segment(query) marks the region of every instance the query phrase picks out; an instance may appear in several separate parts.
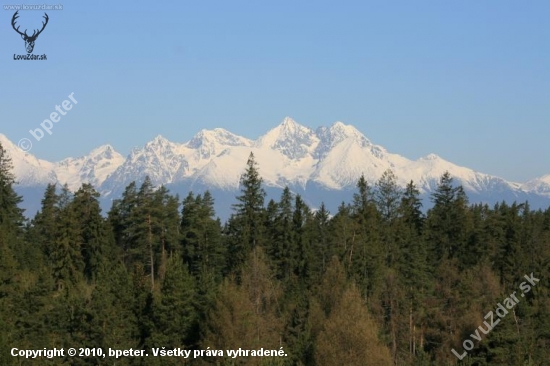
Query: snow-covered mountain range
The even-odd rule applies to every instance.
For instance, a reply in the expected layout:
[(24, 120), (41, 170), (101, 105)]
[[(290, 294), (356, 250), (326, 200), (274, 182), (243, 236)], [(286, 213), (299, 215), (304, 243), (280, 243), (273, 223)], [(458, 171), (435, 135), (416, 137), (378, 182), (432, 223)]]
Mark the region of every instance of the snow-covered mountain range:
[(287, 117), (282, 123), (254, 141), (222, 129), (202, 130), (186, 143), (175, 143), (159, 135), (141, 148), (135, 148), (126, 158), (106, 144), (95, 149), (86, 156), (54, 162), (45, 161), (21, 150), (4, 135), (0, 134), (0, 142), (12, 158), (15, 175), (19, 183), (18, 188), (24, 194), (25, 204), (33, 215), (38, 206), (27, 199), (30, 191), (39, 197), (47, 183), (68, 184), (70, 189), (76, 190), (84, 183), (92, 183), (107, 201), (117, 197), (131, 181), (141, 182), (148, 175), (156, 186), (163, 185), (180, 194), (186, 194), (188, 190), (199, 192), (209, 188), (220, 201), (227, 203), (239, 189), (239, 180), (250, 152), (254, 153), (262, 176), (269, 193), (275, 196), (285, 185), (300, 194), (314, 207), (323, 201), (333, 208), (343, 200), (348, 200), (360, 175), (364, 174), (370, 183), (376, 182), (385, 170), (390, 169), (396, 174), (401, 186), (413, 180), (423, 195), (427, 196), (434, 190), (444, 172), (449, 171), (457, 183), (463, 185), (472, 202), (521, 201), (529, 200), (533, 207), (548, 207), (550, 203), (550, 174), (521, 184), (459, 166), (432, 154), (417, 160), (410, 160), (374, 144), (353, 126), (339, 122), (315, 130), (301, 125)]

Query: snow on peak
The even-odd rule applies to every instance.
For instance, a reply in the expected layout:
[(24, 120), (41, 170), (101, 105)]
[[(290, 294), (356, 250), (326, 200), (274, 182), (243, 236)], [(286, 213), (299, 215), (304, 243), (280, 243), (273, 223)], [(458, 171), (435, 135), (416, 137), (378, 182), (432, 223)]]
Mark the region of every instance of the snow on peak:
[(283, 126), (287, 127), (285, 128), (289, 128), (296, 129), (294, 128), (304, 127), (299, 124), (293, 119), (291, 117), (287, 116), (288, 117), (285, 117), (280, 125)]
[(204, 129), (200, 131), (188, 142), (184, 145), (193, 151), (193, 160), (198, 161), (212, 158), (220, 154), (228, 148), (230, 147), (247, 146), (251, 146), (252, 142), (244, 137), (239, 136), (221, 128), (217, 128), (212, 130), (208, 130)]
[(88, 155), (92, 157), (99, 156), (103, 157), (107, 159), (117, 159), (122, 158), (123, 160), (123, 156), (114, 149), (111, 145), (107, 144), (92, 150)]
[(382, 148), (374, 145), (359, 131), (354, 127), (350, 125), (346, 125), (338, 120), (329, 127), (321, 127), (317, 129), (316, 133), (320, 141), (315, 153), (316, 157), (323, 158), (331, 150), (336, 146), (344, 141), (348, 141), (345, 143), (358, 143), (363, 148), (370, 148), (372, 153), (380, 157), (384, 154), (385, 150)]
[(19, 156), (20, 155), (25, 155), (32, 156), (31, 154), (23, 150), (13, 143), (8, 137), (3, 134), (0, 133), (0, 143), (7, 152), (11, 155)]
[(435, 154), (431, 153), (432, 154), (429, 154), (424, 157), (420, 158), (420, 160), (443, 160), (442, 158)]
[(364, 174), (369, 182), (375, 182), (386, 169), (393, 169), (401, 185), (413, 180), (423, 194), (435, 190), (441, 176), (446, 170), (469, 192), (480, 194), (484, 192), (528, 192), (550, 197), (550, 174), (533, 180), (522, 185), (505, 181), (501, 178), (487, 175), (451, 163), (434, 154), (430, 154), (414, 161), (388, 152), (383, 148), (370, 142), (356, 127), (339, 122), (313, 130), (298, 123), (287, 116), (280, 124), (256, 140), (252, 141), (221, 128), (199, 131), (187, 144), (174, 143), (159, 135), (139, 148), (135, 148), (126, 158), (121, 155), (110, 145), (104, 145), (79, 158), (69, 158), (54, 164), (37, 158), (21, 149), (0, 133), (0, 141), (13, 161), (15, 175), (21, 186), (33, 187), (51, 183), (69, 184), (70, 189), (78, 189), (82, 183), (91, 183), (104, 195), (121, 193), (131, 181), (141, 182), (148, 175), (155, 186), (166, 184), (192, 184), (223, 189), (236, 189), (247, 158), (252, 150), (260, 165), (262, 176), (268, 186), (281, 187), (286, 185), (306, 187), (310, 182), (331, 189), (343, 189), (354, 186), (360, 175)]
[(161, 135), (157, 135), (154, 139), (146, 144), (146, 146), (158, 146), (160, 147), (165, 146), (172, 143), (169, 140), (165, 138)]
[(356, 140), (361, 141), (363, 145), (367, 145), (371, 143), (363, 134), (354, 127), (350, 125), (347, 125), (339, 121), (332, 124), (329, 128), (321, 127), (318, 131), (321, 138), (331, 142), (332, 145), (335, 145), (348, 138), (352, 138)]
[(13, 145), (13, 144), (4, 134), (0, 133), (0, 143), (6, 148), (5, 146), (9, 144)]
[(359, 136), (364, 137), (364, 135), (353, 126), (351, 125), (347, 125), (344, 123), (340, 121), (336, 121), (328, 128), (333, 131), (337, 131), (344, 134), (348, 136)]
[(130, 154), (116, 170), (106, 178), (104, 183), (101, 188), (103, 192), (113, 192), (119, 190), (123, 190), (130, 182), (135, 181), (139, 182), (144, 180), (145, 176), (149, 176), (154, 186), (159, 186), (165, 184), (172, 183), (176, 175), (187, 169), (188, 165), (182, 154), (184, 149), (184, 145), (171, 142), (159, 134), (154, 140), (147, 142), (142, 148), (134, 148)]
[(286, 117), (278, 126), (272, 129), (258, 139), (254, 145), (260, 148), (269, 148), (279, 151), (284, 155), (291, 159), (300, 159), (311, 153), (317, 145), (319, 141), (313, 130), (304, 126), (299, 124), (290, 117)]
[(12, 171), (18, 183), (23, 186), (38, 186), (56, 182), (56, 177), (52, 170), (53, 164), (50, 162), (44, 160), (38, 159), (29, 152), (24, 151), (18, 146), (9, 140), (7, 136), (0, 134), (0, 142), (11, 161), (13, 169)]
[(216, 128), (212, 130), (204, 129), (198, 132), (186, 145), (190, 148), (196, 149), (202, 147), (200, 146), (208, 145), (212, 146), (214, 144), (225, 146), (250, 146), (251, 143), (250, 140), (232, 133), (222, 128)]
[(120, 153), (116, 152), (111, 145), (103, 145), (93, 150), (87, 155), (76, 158), (67, 158), (55, 164), (54, 171), (59, 183), (68, 185), (69, 189), (76, 190), (84, 183), (89, 183), (98, 188), (116, 169), (124, 163), (125, 159)]
[(533, 179), (521, 185), (521, 188), (526, 191), (531, 192), (545, 196), (550, 197), (550, 173), (541, 177)]

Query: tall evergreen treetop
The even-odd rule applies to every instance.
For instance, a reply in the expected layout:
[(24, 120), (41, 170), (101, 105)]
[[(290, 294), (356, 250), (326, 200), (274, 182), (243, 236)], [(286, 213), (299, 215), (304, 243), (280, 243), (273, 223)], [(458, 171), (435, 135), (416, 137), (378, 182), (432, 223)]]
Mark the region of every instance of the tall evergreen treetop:
[(0, 143), (0, 225), (6, 225), (19, 227), (23, 224), (24, 220), (23, 214), (24, 210), (18, 207), (18, 204), (22, 202), (22, 198), (15, 193), (13, 186), (15, 183), (15, 177), (12, 172), (13, 167), (11, 158)]
[(259, 173), (258, 166), (252, 151), (248, 159), (246, 169), (240, 180), (241, 191), (241, 195), (237, 197), (238, 203), (233, 206), (236, 212), (233, 219), (239, 240), (247, 247), (246, 251), (248, 252), (257, 245), (261, 243), (263, 236), (263, 230), (264, 199), (266, 194), (262, 186), (263, 181)]
[(383, 174), (376, 184), (376, 188), (375, 195), (376, 203), (383, 219), (387, 221), (391, 221), (396, 218), (402, 193), (401, 189), (397, 184), (397, 178), (392, 170), (388, 169)]
[(259, 213), (264, 209), (264, 199), (266, 194), (262, 186), (263, 180), (259, 174), (258, 165), (252, 152), (251, 152), (247, 161), (247, 167), (240, 179), (241, 195), (237, 197), (238, 203), (234, 205), (234, 207), (238, 215), (242, 215), (250, 219), (256, 218)]

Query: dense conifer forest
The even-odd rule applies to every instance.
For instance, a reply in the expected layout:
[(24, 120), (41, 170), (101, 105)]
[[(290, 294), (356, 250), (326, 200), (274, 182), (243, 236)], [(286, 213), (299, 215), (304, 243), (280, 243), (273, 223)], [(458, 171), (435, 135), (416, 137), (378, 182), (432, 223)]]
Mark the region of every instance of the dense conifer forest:
[[(426, 365), (548, 365), (550, 361), (550, 299), (549, 295), (550, 211), (531, 210), (528, 203), (501, 203), (494, 206), (470, 204), (462, 187), (454, 185), (449, 173), (443, 175), (426, 211), (413, 181), (401, 189), (389, 170), (372, 186), (359, 176), (353, 202), (343, 202), (335, 213), (322, 206), (314, 210), (286, 188), (278, 201), (266, 201), (259, 167), (252, 156), (243, 165), (240, 194), (235, 198), (232, 215), (226, 223), (216, 218), (213, 199), (208, 192), (179, 197), (145, 179), (142, 184), (131, 183), (106, 214), (101, 213), (95, 188), (85, 183), (76, 193), (52, 184), (45, 189), (40, 211), (28, 221), (22, 213), (9, 157), (0, 145), (0, 365)], [(183, 348), (189, 350), (284, 349), (287, 357), (122, 357), (118, 359), (89, 356), (27, 359), (10, 355), (12, 348), (25, 349), (97, 347), (119, 349)], [(514, 292), (520, 301), (503, 316), (488, 333), (486, 316)], [(530, 274), (540, 280), (527, 293), (519, 288)], [(472, 340), (474, 347), (466, 353), (464, 340)]]

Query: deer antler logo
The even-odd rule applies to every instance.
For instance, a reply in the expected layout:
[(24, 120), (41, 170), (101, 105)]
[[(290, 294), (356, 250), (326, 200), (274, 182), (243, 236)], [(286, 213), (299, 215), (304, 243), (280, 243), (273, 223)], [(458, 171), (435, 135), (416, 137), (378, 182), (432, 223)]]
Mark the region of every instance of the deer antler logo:
[(18, 15), (18, 11), (12, 16), (12, 21), (11, 23), (14, 30), (21, 35), (22, 38), (25, 42), (25, 46), (28, 54), (32, 53), (34, 48), (35, 42), (37, 38), (47, 25), (49, 18), (45, 12), (45, 22), (43, 22), (42, 30), (35, 30), (31, 36), (27, 35), (27, 30), (24, 32), (19, 31), (19, 25), (16, 29), (16, 20), (19, 16)]

